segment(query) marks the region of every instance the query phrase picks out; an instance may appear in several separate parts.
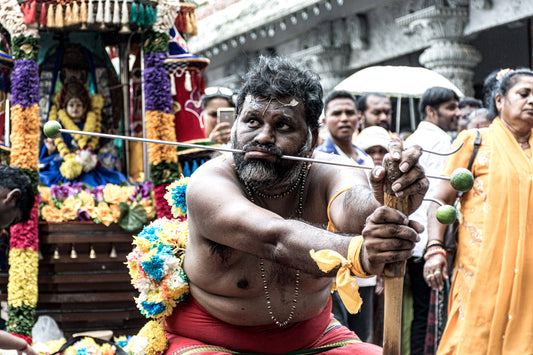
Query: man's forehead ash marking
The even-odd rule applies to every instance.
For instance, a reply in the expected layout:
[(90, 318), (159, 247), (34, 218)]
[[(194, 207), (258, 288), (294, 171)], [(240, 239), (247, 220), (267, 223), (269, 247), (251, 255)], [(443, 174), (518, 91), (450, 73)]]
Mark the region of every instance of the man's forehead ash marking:
[(269, 97), (271, 98), (263, 98), (250, 95), (246, 95), (245, 102), (254, 108), (258, 108), (262, 107), (266, 103), (267, 105), (265, 111), (271, 104), (278, 105), (272, 107), (275, 109), (290, 107), (295, 107), (300, 104), (299, 100), (293, 98), (287, 103), (284, 102), (277, 98)]

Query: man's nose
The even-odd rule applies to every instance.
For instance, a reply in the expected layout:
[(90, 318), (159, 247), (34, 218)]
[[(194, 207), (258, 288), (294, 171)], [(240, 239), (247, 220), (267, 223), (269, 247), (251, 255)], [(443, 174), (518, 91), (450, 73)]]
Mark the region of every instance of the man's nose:
[(274, 129), (268, 124), (263, 125), (259, 130), (255, 138), (256, 143), (265, 144), (274, 143), (275, 141)]

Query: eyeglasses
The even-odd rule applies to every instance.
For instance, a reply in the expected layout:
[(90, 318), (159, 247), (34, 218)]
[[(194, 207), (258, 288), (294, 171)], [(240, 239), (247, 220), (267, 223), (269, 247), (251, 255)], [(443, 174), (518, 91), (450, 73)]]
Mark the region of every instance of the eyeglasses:
[(224, 96), (232, 98), (233, 92), (231, 89), (224, 87), (209, 87), (205, 89), (205, 95), (208, 96)]

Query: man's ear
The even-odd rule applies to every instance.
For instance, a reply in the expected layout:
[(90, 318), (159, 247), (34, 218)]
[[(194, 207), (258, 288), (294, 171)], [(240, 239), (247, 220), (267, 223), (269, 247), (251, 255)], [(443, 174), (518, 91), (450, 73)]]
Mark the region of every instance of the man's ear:
[(5, 202), (6, 205), (10, 205), (14, 206), (16, 202), (19, 198), (21, 194), (21, 190), (17, 188), (12, 190), (11, 190), (6, 197)]
[(433, 107), (428, 105), (428, 106), (425, 107), (426, 120), (433, 122), (436, 115), (436, 108)]

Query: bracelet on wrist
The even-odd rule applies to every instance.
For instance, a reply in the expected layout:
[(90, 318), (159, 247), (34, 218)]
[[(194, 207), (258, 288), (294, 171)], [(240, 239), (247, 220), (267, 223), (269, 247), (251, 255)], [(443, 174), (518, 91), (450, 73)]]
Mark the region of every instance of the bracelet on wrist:
[(429, 239), (426, 248), (427, 249), (433, 246), (439, 246), (444, 248), (444, 243), (439, 239)]
[(446, 259), (447, 255), (447, 253), (445, 249), (439, 246), (433, 246), (429, 248), (428, 248), (425, 253), (424, 256), (424, 260), (426, 260), (427, 261), (430, 257), (434, 255), (439, 254), (443, 255)]

